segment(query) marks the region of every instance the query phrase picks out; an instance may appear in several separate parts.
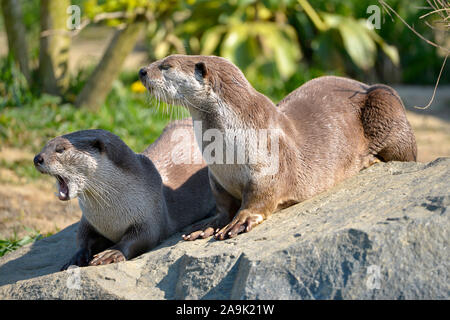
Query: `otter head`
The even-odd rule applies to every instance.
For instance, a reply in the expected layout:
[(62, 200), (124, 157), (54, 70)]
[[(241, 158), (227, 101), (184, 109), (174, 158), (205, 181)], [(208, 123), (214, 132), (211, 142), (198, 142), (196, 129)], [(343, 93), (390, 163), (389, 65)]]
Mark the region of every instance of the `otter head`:
[(226, 102), (236, 103), (252, 88), (240, 70), (233, 64), (224, 58), (213, 56), (198, 56), (172, 55), (152, 63), (139, 71), (139, 76), (141, 81), (151, 94), (169, 104), (178, 104), (189, 108), (193, 107), (205, 111), (219, 100)]
[(108, 170), (111, 174), (111, 164), (125, 168), (130, 166), (130, 164), (122, 160), (121, 155), (125, 158), (127, 152), (133, 153), (120, 138), (107, 131), (101, 130), (83, 130), (54, 138), (47, 143), (39, 154), (34, 157), (34, 164), (37, 170), (42, 173), (51, 175), (55, 177), (57, 181), (59, 199), (64, 201), (75, 198), (89, 188), (97, 188), (101, 187), (96, 182), (108, 175)]

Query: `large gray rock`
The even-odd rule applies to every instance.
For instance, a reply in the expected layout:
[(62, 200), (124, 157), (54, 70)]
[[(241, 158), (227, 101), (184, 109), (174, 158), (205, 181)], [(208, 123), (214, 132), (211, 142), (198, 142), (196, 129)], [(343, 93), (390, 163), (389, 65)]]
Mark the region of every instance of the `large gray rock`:
[(450, 158), (441, 158), (427, 164), (413, 163), (397, 163), (377, 164), (321, 195), (275, 214), (251, 232), (226, 241), (205, 240), (182, 242), (178, 233), (153, 250), (131, 261), (105, 266), (81, 268), (58, 273), (59, 268), (75, 251), (76, 224), (71, 226), (55, 235), (13, 252), (0, 259), (0, 299), (234, 299), (450, 299), (449, 252)]

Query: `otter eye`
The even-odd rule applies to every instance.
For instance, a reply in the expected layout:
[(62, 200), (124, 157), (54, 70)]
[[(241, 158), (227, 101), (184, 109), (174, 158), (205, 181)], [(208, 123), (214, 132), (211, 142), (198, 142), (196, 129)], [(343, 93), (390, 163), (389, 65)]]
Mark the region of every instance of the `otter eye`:
[(55, 152), (59, 153), (63, 153), (65, 151), (65, 147), (63, 146), (57, 146), (55, 150)]
[(163, 64), (159, 66), (159, 69), (162, 70), (169, 70), (172, 66), (167, 64)]

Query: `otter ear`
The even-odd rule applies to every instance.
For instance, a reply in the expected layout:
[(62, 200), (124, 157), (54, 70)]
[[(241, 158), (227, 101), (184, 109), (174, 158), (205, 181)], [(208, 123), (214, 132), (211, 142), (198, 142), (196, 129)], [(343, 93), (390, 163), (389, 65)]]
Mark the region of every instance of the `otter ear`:
[(93, 147), (99, 151), (101, 153), (103, 153), (104, 152), (106, 148), (104, 142), (102, 140), (98, 139), (94, 139), (92, 142), (92, 147)]
[(205, 78), (208, 73), (208, 70), (205, 63), (203, 62), (199, 62), (195, 64), (195, 74), (202, 78), (202, 79)]

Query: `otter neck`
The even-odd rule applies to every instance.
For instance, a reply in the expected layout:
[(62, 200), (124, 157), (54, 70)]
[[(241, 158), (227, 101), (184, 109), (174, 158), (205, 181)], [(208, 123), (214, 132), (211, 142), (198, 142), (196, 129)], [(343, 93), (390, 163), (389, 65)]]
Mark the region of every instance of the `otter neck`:
[(283, 116), (278, 110), (272, 101), (262, 94), (253, 89), (253, 90), (243, 95), (241, 91), (234, 95), (228, 95), (228, 99), (224, 99), (218, 96), (214, 93), (206, 100), (189, 106), (189, 110), (192, 117), (193, 121), (201, 121), (205, 130), (212, 129), (224, 130), (225, 129), (235, 128), (244, 129), (257, 128), (265, 129), (271, 127), (273, 120)]
[[(143, 194), (142, 190), (147, 190), (148, 188), (144, 181), (139, 177), (114, 167), (112, 170), (102, 170), (97, 172), (95, 176), (91, 177), (79, 197), (80, 204), (85, 208), (92, 212), (100, 213), (106, 215), (126, 215), (132, 217), (141, 214), (145, 211), (147, 194)], [(102, 169), (107, 169), (105, 165)], [(134, 198), (129, 196), (134, 194)], [(163, 210), (167, 210), (164, 206)]]
[(108, 177), (103, 177), (94, 180), (102, 181), (101, 185), (97, 184), (93, 184), (87, 187), (79, 197), (79, 202), (83, 215), (91, 225), (95, 227), (97, 231), (109, 239), (114, 242), (118, 242), (121, 238), (129, 226), (148, 222), (149, 216), (153, 217), (151, 222), (161, 226), (153, 235), (157, 240), (167, 235), (169, 222), (167, 218), (167, 207), (163, 198), (157, 189), (149, 189), (148, 185), (141, 179), (137, 176), (117, 170)]

